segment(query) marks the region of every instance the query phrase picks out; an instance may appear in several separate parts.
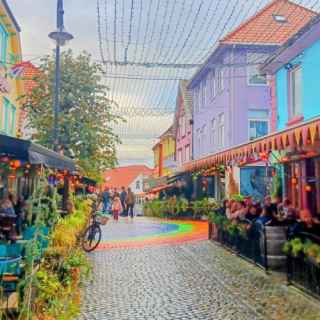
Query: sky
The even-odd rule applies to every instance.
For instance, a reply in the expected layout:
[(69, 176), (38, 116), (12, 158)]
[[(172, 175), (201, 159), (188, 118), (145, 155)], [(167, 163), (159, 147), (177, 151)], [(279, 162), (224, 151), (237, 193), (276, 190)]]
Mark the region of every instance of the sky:
[[(106, 62), (104, 83), (109, 87), (109, 98), (115, 102), (113, 111), (125, 117), (126, 122), (114, 128), (124, 142), (118, 147), (119, 165), (125, 165), (141, 163), (153, 166), (152, 146), (156, 143), (158, 137), (172, 124), (179, 79), (190, 79), (200, 65), (214, 49), (220, 38), (272, 0), (102, 0), (64, 0), (66, 29), (74, 35), (74, 39), (67, 46), (77, 53), (85, 50), (92, 54), (94, 60)], [(56, 28), (56, 0), (7, 0), (22, 30), (21, 36), (22, 40), (23, 58), (39, 64), (39, 57), (49, 53), (54, 47), (47, 35)], [(297, 0), (294, 2), (319, 10), (320, 0)], [(127, 63), (122, 66), (111, 64), (114, 60)], [(197, 64), (193, 68), (187, 67), (181, 68), (181, 64)]]

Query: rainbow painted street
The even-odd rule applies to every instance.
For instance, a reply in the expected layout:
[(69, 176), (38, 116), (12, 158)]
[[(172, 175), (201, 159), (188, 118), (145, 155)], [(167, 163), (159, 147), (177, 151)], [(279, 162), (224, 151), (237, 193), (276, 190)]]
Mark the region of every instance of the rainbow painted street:
[(149, 219), (145, 218), (136, 218), (132, 221), (127, 218), (123, 218), (118, 222), (110, 221), (103, 229), (103, 237), (102, 242), (99, 247), (100, 250), (106, 249), (127, 248), (136, 248), (148, 246), (168, 244), (177, 244), (194, 241), (204, 240), (208, 239), (208, 225), (206, 221), (176, 220)]

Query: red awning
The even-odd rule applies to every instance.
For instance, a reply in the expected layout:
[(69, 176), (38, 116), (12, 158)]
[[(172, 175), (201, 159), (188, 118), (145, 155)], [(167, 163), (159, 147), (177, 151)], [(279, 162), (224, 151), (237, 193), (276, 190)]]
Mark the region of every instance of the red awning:
[(167, 184), (169, 185), (165, 185), (159, 186), (154, 188), (147, 192), (150, 194), (151, 193), (157, 193), (169, 188), (173, 185), (171, 184)]
[(281, 131), (276, 132), (249, 142), (239, 145), (208, 156), (204, 158), (187, 163), (183, 166), (181, 171), (190, 172), (209, 168), (215, 165), (225, 164), (226, 165), (232, 161), (239, 161), (250, 155), (257, 153), (268, 153), (272, 151), (278, 151), (285, 150), (289, 147), (305, 146), (313, 144), (315, 141), (320, 139), (320, 117), (296, 125)]

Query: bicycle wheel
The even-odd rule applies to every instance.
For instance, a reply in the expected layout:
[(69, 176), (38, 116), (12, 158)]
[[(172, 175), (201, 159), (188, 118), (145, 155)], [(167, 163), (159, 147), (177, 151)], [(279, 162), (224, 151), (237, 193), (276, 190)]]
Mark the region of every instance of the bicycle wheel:
[(82, 247), (86, 252), (90, 252), (96, 249), (99, 244), (101, 240), (102, 234), (101, 229), (99, 225), (91, 225), (85, 230), (82, 242)]

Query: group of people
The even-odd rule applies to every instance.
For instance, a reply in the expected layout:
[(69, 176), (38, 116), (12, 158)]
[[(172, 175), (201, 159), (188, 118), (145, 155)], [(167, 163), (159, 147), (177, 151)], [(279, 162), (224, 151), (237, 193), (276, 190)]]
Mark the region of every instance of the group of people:
[(304, 231), (311, 233), (315, 233), (320, 235), (320, 221), (317, 217), (313, 217), (309, 209), (298, 210), (294, 207), (289, 199), (286, 199), (276, 198), (273, 202), (271, 196), (266, 196), (263, 202), (254, 202), (252, 197), (247, 197), (242, 200), (224, 200), (223, 212), (227, 218), (236, 222), (251, 223), (257, 223), (263, 225), (277, 225), (288, 226), (290, 232), (294, 233)]
[(22, 197), (17, 198), (9, 193), (4, 195), (0, 202), (0, 219), (2, 222), (0, 228), (2, 233), (6, 233), (3, 235), (7, 238), (21, 234), (22, 230), (22, 226), (26, 219), (27, 214), (26, 203), (25, 199)]
[(107, 186), (101, 194), (102, 211), (105, 213), (112, 213), (114, 220), (118, 221), (120, 215), (125, 216), (133, 218), (134, 217), (135, 195), (130, 188), (127, 189), (123, 186), (119, 192), (116, 188), (110, 190)]

